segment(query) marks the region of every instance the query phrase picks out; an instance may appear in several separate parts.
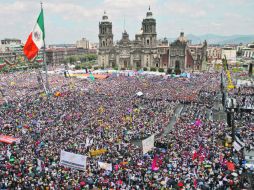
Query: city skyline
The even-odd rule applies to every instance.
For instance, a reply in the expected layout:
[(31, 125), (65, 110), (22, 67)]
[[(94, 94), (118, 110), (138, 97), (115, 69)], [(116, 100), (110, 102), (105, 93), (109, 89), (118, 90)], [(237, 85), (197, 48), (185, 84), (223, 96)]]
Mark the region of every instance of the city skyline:
[[(176, 0), (105, 0), (89, 0), (85, 1), (77, 0), (44, 0), (43, 3), (45, 18), (46, 40), (46, 44), (61, 43), (74, 43), (78, 40), (84, 37), (93, 42), (98, 42), (99, 23), (105, 10), (113, 24), (114, 41), (119, 40), (124, 30), (124, 19), (125, 21), (125, 29), (129, 34), (131, 39), (134, 39), (135, 34), (140, 32), (141, 26), (141, 22), (150, 6), (157, 23), (157, 34), (159, 39), (165, 37), (172, 38), (177, 37), (181, 31), (190, 34), (201, 35), (210, 33), (223, 35), (246, 34), (254, 34), (254, 13), (251, 11), (254, 6), (254, 1), (248, 0), (226, 0), (222, 1), (216, 0), (184, 0), (180, 1)], [(24, 42), (28, 36), (32, 29), (40, 11), (40, 0), (33, 1), (29, 0), (0, 0), (1, 7), (0, 18), (0, 34), (1, 38), (19, 38)]]

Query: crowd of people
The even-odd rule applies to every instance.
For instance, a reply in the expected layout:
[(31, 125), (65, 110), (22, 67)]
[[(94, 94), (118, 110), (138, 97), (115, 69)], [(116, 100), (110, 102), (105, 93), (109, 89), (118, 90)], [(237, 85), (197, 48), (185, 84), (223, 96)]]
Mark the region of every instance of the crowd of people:
[[(0, 189), (20, 189), (53, 190), (63, 189), (72, 190), (95, 189), (143, 189), (147, 190), (174, 189), (238, 189), (249, 186), (247, 180), (241, 177), (245, 170), (240, 161), (237, 163), (233, 162), (231, 147), (225, 146), (224, 137), (230, 133), (226, 123), (212, 120), (206, 114), (220, 88), (219, 73), (211, 73), (195, 74), (190, 78), (167, 78), (159, 76), (145, 75), (129, 76), (111, 76), (107, 79), (93, 81), (71, 78), (55, 75), (50, 76), (49, 81), (52, 92), (49, 97), (39, 89), (35, 73), (25, 72), (4, 75), (0, 80), (4, 94), (8, 97), (8, 101), (2, 104), (0, 112), (0, 135), (6, 135), (21, 139), (19, 143), (8, 144), (0, 142)], [(60, 162), (60, 150), (88, 156), (85, 171), (77, 170), (62, 166)], [(150, 136), (155, 134), (155, 148), (144, 155), (141, 147), (137, 142)], [(187, 103), (169, 133), (165, 132), (180, 103)], [(240, 132), (243, 138), (251, 136), (248, 140), (253, 140), (253, 125), (246, 122), (245, 130)], [(112, 164), (112, 170), (105, 170), (98, 166), (98, 161)], [(91, 151), (103, 149), (107, 151), (95, 156), (90, 155)], [(143, 96), (138, 96), (136, 92), (142, 92)], [(88, 138), (90, 143), (85, 143)]]

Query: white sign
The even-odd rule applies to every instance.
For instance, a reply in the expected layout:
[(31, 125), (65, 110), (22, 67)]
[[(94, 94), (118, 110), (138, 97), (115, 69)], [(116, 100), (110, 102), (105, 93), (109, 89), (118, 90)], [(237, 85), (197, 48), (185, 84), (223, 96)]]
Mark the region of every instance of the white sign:
[(112, 171), (112, 163), (98, 162), (98, 166), (102, 169)]
[(86, 162), (87, 156), (82, 155), (69, 152), (63, 151), (65, 150), (61, 150), (60, 161), (60, 165), (61, 165), (72, 168), (80, 170), (85, 170), (86, 168)]
[(154, 148), (154, 135), (152, 135), (146, 139), (142, 141), (143, 153), (144, 154), (148, 152)]

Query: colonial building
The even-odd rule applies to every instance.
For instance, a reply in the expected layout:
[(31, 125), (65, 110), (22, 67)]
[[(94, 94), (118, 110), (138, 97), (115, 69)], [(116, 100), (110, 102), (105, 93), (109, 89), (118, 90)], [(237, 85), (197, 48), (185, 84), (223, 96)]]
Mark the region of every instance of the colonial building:
[(179, 38), (178, 36), (177, 40), (170, 44), (170, 67), (175, 70), (187, 71), (200, 70), (202, 69), (202, 65), (203, 63), (206, 59), (207, 42), (205, 40), (203, 44), (193, 45), (191, 45), (185, 36), (183, 32), (181, 32)]
[(82, 38), (82, 39), (77, 41), (76, 44), (76, 46), (77, 48), (90, 49), (90, 43), (86, 38)]
[(63, 64), (65, 59), (68, 57), (73, 56), (77, 56), (86, 54), (90, 53), (94, 53), (95, 52), (91, 52), (87, 49), (79, 48), (67, 47), (63, 47), (61, 48), (50, 48), (46, 49), (46, 61), (48, 65), (54, 65)]
[(216, 62), (217, 62), (217, 61), (222, 59), (222, 54), (221, 56), (222, 52), (222, 49), (219, 47), (208, 47), (207, 50), (207, 60), (209, 63)]
[(161, 61), (160, 56), (166, 54), (168, 50), (168, 44), (163, 44), (163, 47), (161, 47), (162, 52), (158, 52), (157, 41), (156, 25), (156, 21), (153, 17), (150, 7), (145, 19), (143, 19), (141, 32), (135, 35), (135, 40), (131, 41), (127, 32), (125, 30), (122, 34), (122, 38), (119, 42), (114, 45), (113, 41), (112, 24), (109, 20), (106, 14), (103, 15), (102, 20), (99, 24), (99, 46), (98, 61), (100, 65), (104, 67), (137, 69), (147, 67), (147, 68), (164, 66)]
[(169, 68), (176, 69), (181, 69), (182, 72), (189, 68), (193, 70), (194, 69), (201, 69), (201, 66), (199, 66), (206, 57), (206, 50), (207, 46), (206, 42), (201, 46), (194, 50), (198, 55), (193, 54), (189, 49), (193, 48), (188, 46), (188, 42), (183, 33), (181, 33), (180, 37), (174, 42), (170, 46), (166, 38), (162, 40), (157, 40), (156, 21), (149, 7), (149, 9), (145, 17), (142, 22), (142, 27), (139, 33), (135, 35), (135, 40), (130, 40), (127, 32), (125, 30), (122, 34), (122, 38), (118, 43), (114, 44), (112, 29), (112, 23), (109, 19), (105, 12), (103, 16), (102, 20), (99, 24), (99, 41), (98, 62), (101, 67), (108, 68), (121, 68), (130, 69), (153, 68), (164, 68), (164, 70)]

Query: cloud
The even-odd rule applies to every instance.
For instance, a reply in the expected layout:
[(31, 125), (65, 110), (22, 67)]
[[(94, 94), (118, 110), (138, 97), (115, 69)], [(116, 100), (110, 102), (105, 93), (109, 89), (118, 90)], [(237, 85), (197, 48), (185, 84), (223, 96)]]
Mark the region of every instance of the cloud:
[(91, 19), (95, 17), (93, 16), (98, 16), (100, 13), (101, 9), (96, 8), (94, 9), (89, 9), (85, 7), (78, 5), (70, 3), (62, 3), (58, 5), (57, 5), (54, 3), (48, 3), (46, 4), (45, 5), (45, 9), (50, 12), (49, 13), (61, 15), (65, 20), (70, 20), (81, 21), (85, 19)]
[[(176, 37), (182, 29), (187, 33), (199, 34), (212, 33), (234, 34), (235, 33), (254, 33), (254, 29), (252, 25), (254, 16), (252, 9), (254, 5), (253, 0), (194, 0), (43, 0), (45, 15), (46, 39), (48, 43), (73, 43), (81, 37), (85, 37), (94, 42), (98, 42), (98, 24), (102, 17), (104, 10), (106, 10), (109, 17), (113, 24), (114, 40), (120, 40), (123, 29), (124, 18), (125, 16), (126, 29), (129, 34), (131, 39), (134, 39), (134, 35), (140, 30), (142, 20), (145, 16), (149, 6), (149, 4), (157, 22), (157, 31), (158, 37)], [(40, 0), (0, 0), (0, 35), (2, 38), (9, 37), (21, 38), (24, 42), (31, 31), (35, 23), (40, 10)]]

